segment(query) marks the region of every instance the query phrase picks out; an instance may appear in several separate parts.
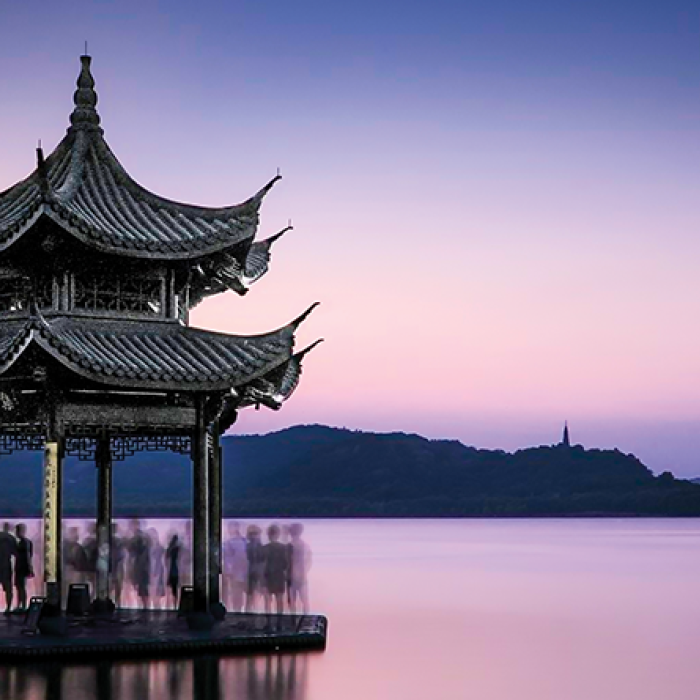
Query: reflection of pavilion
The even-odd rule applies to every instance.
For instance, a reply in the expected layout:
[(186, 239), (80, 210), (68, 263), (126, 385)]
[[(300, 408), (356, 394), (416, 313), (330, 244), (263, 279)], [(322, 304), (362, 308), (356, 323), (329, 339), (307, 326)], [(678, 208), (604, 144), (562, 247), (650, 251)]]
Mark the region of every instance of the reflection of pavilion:
[[(215, 333), (189, 327), (189, 310), (204, 298), (231, 289), (241, 294), (267, 271), (271, 244), (282, 234), (254, 243), (262, 201), (278, 177), (242, 204), (223, 208), (204, 208), (172, 202), (146, 191), (126, 173), (103, 138), (89, 56), (83, 56), (71, 125), (65, 138), (47, 158), (39, 147), (35, 172), (0, 196), (0, 455), (22, 448), (44, 448), (44, 540), (46, 593), (53, 606), (61, 606), (61, 494), (62, 462), (65, 454), (95, 460), (98, 467), (98, 538), (101, 560), (109, 563), (112, 511), (112, 461), (142, 449), (168, 449), (191, 453), (194, 473), (194, 605), (197, 612), (208, 612), (219, 599), (219, 566), (221, 531), (221, 460), (218, 437), (234, 422), (237, 410), (247, 406), (278, 408), (296, 387), (305, 350), (293, 353), (295, 331), (310, 310), (277, 331), (248, 337)], [(109, 609), (108, 566), (98, 566), (97, 596), (99, 604)]]
[(103, 700), (167, 700), (171, 698), (186, 700), (222, 700), (226, 698), (245, 698), (249, 700), (304, 700), (308, 697), (310, 657), (306, 654), (277, 654), (264, 657), (258, 656), (221, 658), (211, 655), (201, 655), (192, 660), (175, 659), (133, 663), (105, 661), (94, 665), (67, 666), (56, 663), (35, 664), (30, 667), (0, 666), (0, 688), (2, 700), (19, 700), (43, 697), (59, 700), (70, 698), (76, 687)]

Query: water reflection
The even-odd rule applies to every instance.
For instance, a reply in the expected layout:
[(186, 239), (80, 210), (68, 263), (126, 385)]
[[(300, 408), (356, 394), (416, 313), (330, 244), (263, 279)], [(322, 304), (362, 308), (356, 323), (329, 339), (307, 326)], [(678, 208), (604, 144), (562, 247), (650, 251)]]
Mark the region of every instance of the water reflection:
[(92, 666), (67, 666), (56, 663), (27, 666), (0, 666), (0, 697), (4, 700), (109, 700), (222, 700), (226, 698), (245, 698), (251, 700), (306, 700), (308, 687), (308, 654), (285, 654), (263, 657), (227, 658), (205, 655), (190, 659), (172, 659), (141, 663), (124, 662), (120, 663), (102, 662)]
[[(36, 667), (0, 668), (0, 700), (43, 700), (48, 697), (72, 700), (119, 699), (194, 700), (195, 678), (210, 696), (238, 700), (272, 698), (295, 700), (379, 698), (410, 700), (417, 698), (475, 698), (493, 700), (686, 700), (696, 697), (700, 681), (697, 652), (700, 641), (700, 520), (635, 520), (539, 521), (516, 520), (421, 521), (306, 521), (303, 536), (314, 547), (312, 606), (330, 617), (329, 645), (325, 653), (248, 658), (232, 657), (220, 659), (217, 674), (204, 673), (191, 661), (176, 659), (151, 663), (118, 662), (106, 669), (86, 666), (40, 672)], [(184, 520), (153, 520), (141, 526), (157, 528), (164, 548), (170, 532), (183, 533), (182, 575), (188, 576), (190, 540)], [(27, 520), (29, 537), (41, 546), (37, 523)], [(136, 603), (131, 583), (125, 579), (123, 598)], [(230, 537), (245, 536), (249, 522), (240, 522)], [(129, 538), (129, 522), (120, 521), (120, 536)], [(241, 553), (240, 542), (231, 547)]]

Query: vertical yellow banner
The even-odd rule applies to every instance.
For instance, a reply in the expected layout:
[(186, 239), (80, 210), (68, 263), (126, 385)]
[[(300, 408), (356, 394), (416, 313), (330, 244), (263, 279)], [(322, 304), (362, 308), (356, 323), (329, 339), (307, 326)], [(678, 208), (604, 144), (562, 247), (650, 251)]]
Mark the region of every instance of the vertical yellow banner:
[(58, 460), (59, 455), (57, 442), (47, 442), (45, 446), (44, 461), (44, 496), (43, 515), (44, 537), (44, 580), (48, 583), (57, 582), (58, 566), (58, 557), (62, 556), (58, 549), (58, 527), (60, 527), (58, 508), (59, 493), (58, 472), (59, 467)]

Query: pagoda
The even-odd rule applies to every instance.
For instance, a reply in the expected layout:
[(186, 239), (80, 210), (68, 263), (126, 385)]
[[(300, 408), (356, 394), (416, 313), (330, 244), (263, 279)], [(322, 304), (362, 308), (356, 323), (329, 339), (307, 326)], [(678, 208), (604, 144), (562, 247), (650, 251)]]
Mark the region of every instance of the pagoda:
[[(222, 505), (222, 465), (219, 437), (234, 423), (238, 409), (251, 406), (278, 409), (299, 384), (302, 357), (314, 346), (294, 352), (295, 332), (312, 308), (278, 330), (254, 336), (233, 336), (190, 327), (190, 309), (207, 297), (232, 289), (241, 295), (268, 270), (271, 246), (287, 229), (265, 240), (256, 241), (260, 207), (279, 175), (243, 203), (216, 209), (174, 202), (149, 192), (130, 177), (108, 146), (100, 122), (90, 56), (84, 54), (67, 135), (47, 158), (38, 147), (36, 168), (29, 177), (0, 194), (0, 455), (19, 449), (44, 449), (43, 537), (45, 594), (51, 610), (60, 612), (62, 603), (61, 523), (62, 465), (66, 455), (95, 461), (98, 470), (97, 505), (98, 550), (103, 561), (111, 561), (112, 463), (139, 450), (172, 450), (191, 455), (193, 467), (193, 604), (195, 612), (207, 614), (221, 608), (219, 588)], [(110, 609), (108, 566), (98, 566), (95, 606)], [(144, 488), (155, 487), (144, 473)]]

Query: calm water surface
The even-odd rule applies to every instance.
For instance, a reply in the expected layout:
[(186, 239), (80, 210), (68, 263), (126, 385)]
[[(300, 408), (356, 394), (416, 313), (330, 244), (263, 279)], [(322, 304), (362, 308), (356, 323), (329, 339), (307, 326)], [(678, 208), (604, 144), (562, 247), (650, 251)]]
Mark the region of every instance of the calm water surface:
[(330, 616), (329, 644), (326, 652), (265, 657), (118, 663), (106, 666), (0, 667), (1, 700), (91, 699), (96, 697), (151, 700), (209, 698), (218, 678), (220, 698), (292, 700), (420, 699), (537, 700), (688, 700), (700, 696), (700, 520), (596, 520), (328, 521), (307, 521), (305, 537), (315, 552), (311, 580), (313, 608)]

